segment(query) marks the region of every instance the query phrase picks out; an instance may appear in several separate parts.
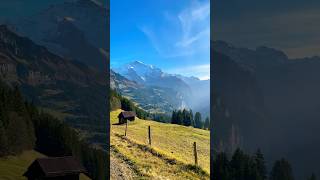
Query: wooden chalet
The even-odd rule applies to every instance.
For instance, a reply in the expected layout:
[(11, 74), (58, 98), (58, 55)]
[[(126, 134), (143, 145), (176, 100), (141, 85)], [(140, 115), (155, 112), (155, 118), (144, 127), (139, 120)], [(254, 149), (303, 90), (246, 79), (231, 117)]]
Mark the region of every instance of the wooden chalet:
[(71, 156), (66, 156), (68, 157), (58, 157), (40, 158), (36, 159), (28, 168), (26, 172), (22, 175), (24, 176), (29, 180), (79, 180), (80, 173), (86, 173), (85, 169), (75, 158)]
[(120, 113), (119, 113), (118, 117), (119, 121), (119, 124), (123, 124), (127, 122), (127, 120), (134, 121), (135, 119), (136, 113), (133, 111), (124, 111)]

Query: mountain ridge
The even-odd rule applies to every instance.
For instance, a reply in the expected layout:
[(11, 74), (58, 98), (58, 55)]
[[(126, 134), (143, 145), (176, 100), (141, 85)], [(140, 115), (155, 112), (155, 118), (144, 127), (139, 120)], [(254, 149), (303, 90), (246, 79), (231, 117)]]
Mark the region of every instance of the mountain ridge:
[[(19, 36), (8, 29), (5, 25), (0, 25), (0, 78), (12, 86), (18, 86), (28, 100), (34, 102), (36, 105), (52, 109), (77, 117), (71, 121), (77, 120), (86, 122), (93, 125), (95, 121), (101, 123), (106, 116), (105, 109), (106, 105), (103, 99), (106, 96), (104, 91), (107, 86), (104, 73), (89, 67), (82, 63), (75, 61), (66, 60), (50, 52), (44, 47), (36, 44), (28, 38)], [(93, 91), (97, 93), (92, 94)], [(90, 95), (89, 100), (87, 97)]]
[[(201, 80), (195, 77), (186, 77), (181, 75), (165, 73), (159, 68), (153, 65), (149, 65), (137, 60), (136, 61), (130, 62), (112, 69), (116, 72), (120, 74), (130, 80), (147, 87), (157, 87), (171, 89), (179, 93), (183, 101), (178, 104), (186, 104), (179, 107), (176, 107), (176, 109), (183, 108), (190, 108), (202, 112), (205, 116), (209, 116), (209, 106), (210, 86), (209, 88), (210, 80)], [(201, 91), (203, 93), (197, 93)]]
[[(101, 51), (109, 52), (109, 37), (106, 28), (109, 23), (108, 14), (109, 16), (109, 9), (87, 0), (79, 0), (72, 2), (67, 2), (53, 5), (44, 10), (29, 17), (25, 17), (9, 21), (11, 29), (17, 33), (28, 37), (36, 43), (40, 45), (45, 46), (54, 53), (63, 56), (71, 56), (69, 58), (81, 61), (90, 66), (94, 66), (94, 67), (104, 71), (107, 63), (107, 55)], [(62, 36), (67, 38), (59, 38), (59, 27), (68, 19), (68, 23), (73, 25), (73, 27), (69, 26), (68, 30), (72, 32), (71, 35), (80, 35), (78, 36)], [(83, 47), (79, 45), (79, 40), (90, 50), (89, 52)], [(75, 50), (77, 50), (80, 54), (75, 53)], [(96, 57), (91, 59), (90, 56)], [(106, 59), (101, 62), (102, 58)], [(53, 38), (57, 36), (58, 39)]]
[[(319, 124), (318, 120), (320, 116), (318, 109), (319, 105), (320, 79), (320, 58), (316, 56), (312, 57), (298, 58), (293, 59), (286, 56), (284, 52), (271, 48), (256, 48), (259, 50), (251, 50), (247, 48), (239, 48), (227, 43), (222, 47), (217, 44), (213, 43), (212, 48), (230, 59), (243, 69), (249, 69), (256, 80), (256, 85), (260, 90), (261, 98), (263, 99), (262, 108), (266, 114), (265, 118), (259, 119), (250, 116), (252, 123), (248, 124), (247, 128), (252, 130), (259, 129), (262, 135), (258, 138), (257, 133), (248, 133), (257, 137), (256, 139), (244, 139), (247, 143), (256, 146), (250, 148), (259, 148), (263, 149), (268, 157), (268, 161), (273, 161), (280, 157), (286, 155), (288, 159), (293, 165), (293, 171), (297, 173), (297, 177), (303, 177), (317, 171), (316, 167), (320, 157), (316, 156), (317, 152), (320, 147), (313, 142), (319, 142), (319, 137), (316, 132), (319, 132)], [(249, 100), (255, 97), (251, 95), (239, 102), (241, 106), (247, 106)], [(239, 119), (249, 119), (243, 112), (236, 116)], [(242, 85), (233, 83), (237, 92)], [(225, 101), (227, 107), (237, 103)], [(237, 98), (241, 98), (243, 94), (234, 94)], [(235, 112), (230, 112), (231, 116), (235, 116)], [(232, 97), (232, 95), (225, 94), (225, 96)], [(305, 154), (297, 157), (296, 154)], [(231, 70), (230, 75), (235, 74)], [(305, 152), (301, 149), (309, 149)], [(220, 86), (215, 83), (215, 87)], [(251, 112), (252, 116), (256, 113)], [(217, 79), (212, 82), (216, 83)], [(224, 59), (220, 58), (221, 62)]]
[(177, 92), (171, 89), (151, 86), (146, 86), (130, 80), (123, 76), (117, 73), (110, 69), (110, 87), (115, 90), (122, 95), (130, 99), (134, 102), (141, 108), (151, 113), (168, 113), (177, 108), (181, 106), (181, 102), (183, 101)]

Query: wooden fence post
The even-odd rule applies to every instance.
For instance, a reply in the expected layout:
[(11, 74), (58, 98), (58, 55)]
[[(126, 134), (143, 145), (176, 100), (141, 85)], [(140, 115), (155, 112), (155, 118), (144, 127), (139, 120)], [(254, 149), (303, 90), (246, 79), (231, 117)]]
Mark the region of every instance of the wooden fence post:
[(195, 165), (198, 165), (198, 161), (197, 152), (196, 143), (195, 141), (193, 145), (194, 147), (194, 155), (195, 161)]
[(128, 121), (126, 120), (125, 135), (126, 137), (127, 134), (127, 129)]
[(151, 147), (151, 128), (152, 127), (148, 126), (148, 132), (149, 144)]

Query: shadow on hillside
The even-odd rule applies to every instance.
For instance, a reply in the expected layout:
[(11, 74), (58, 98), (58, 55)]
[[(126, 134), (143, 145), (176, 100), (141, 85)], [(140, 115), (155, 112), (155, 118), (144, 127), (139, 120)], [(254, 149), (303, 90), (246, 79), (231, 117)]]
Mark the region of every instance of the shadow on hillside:
[(117, 122), (119, 123), (114, 123), (111, 125), (125, 125), (125, 123), (121, 123)]

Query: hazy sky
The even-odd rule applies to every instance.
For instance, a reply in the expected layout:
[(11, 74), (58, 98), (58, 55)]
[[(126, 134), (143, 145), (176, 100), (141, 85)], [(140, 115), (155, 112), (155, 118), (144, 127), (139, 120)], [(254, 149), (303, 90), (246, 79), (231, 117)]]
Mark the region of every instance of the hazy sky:
[(13, 18), (18, 17), (25, 16), (29, 16), (41, 11), (42, 10), (46, 8), (50, 5), (52, 4), (59, 3), (67, 1), (72, 1), (70, 0), (1, 0), (0, 5), (0, 15), (1, 19)]
[(195, 76), (204, 79), (209, 78), (210, 60), (210, 53), (209, 49), (210, 43), (210, 7), (209, 0), (163, 0), (159, 1), (141, 0), (111, 0), (111, 54), (111, 66), (116, 67), (122, 64), (136, 60), (139, 60), (145, 63), (157, 66), (164, 70), (165, 72), (182, 74), (189, 76)]
[[(33, 15), (42, 11), (47, 8), (51, 5), (57, 4), (65, 2), (69, 2), (78, 1), (76, 0), (0, 0), (0, 20), (4, 20), (12, 18), (28, 16)], [(91, 0), (94, 1), (99, 2), (105, 5), (110, 0)]]
[(213, 32), (212, 37), (216, 40), (224, 40), (232, 43), (237, 46), (254, 48), (258, 46), (265, 45), (283, 50), (291, 57), (299, 57), (320, 55), (320, 4), (320, 0), (215, 0), (213, 5), (213, 16), (212, 20), (213, 24)]

